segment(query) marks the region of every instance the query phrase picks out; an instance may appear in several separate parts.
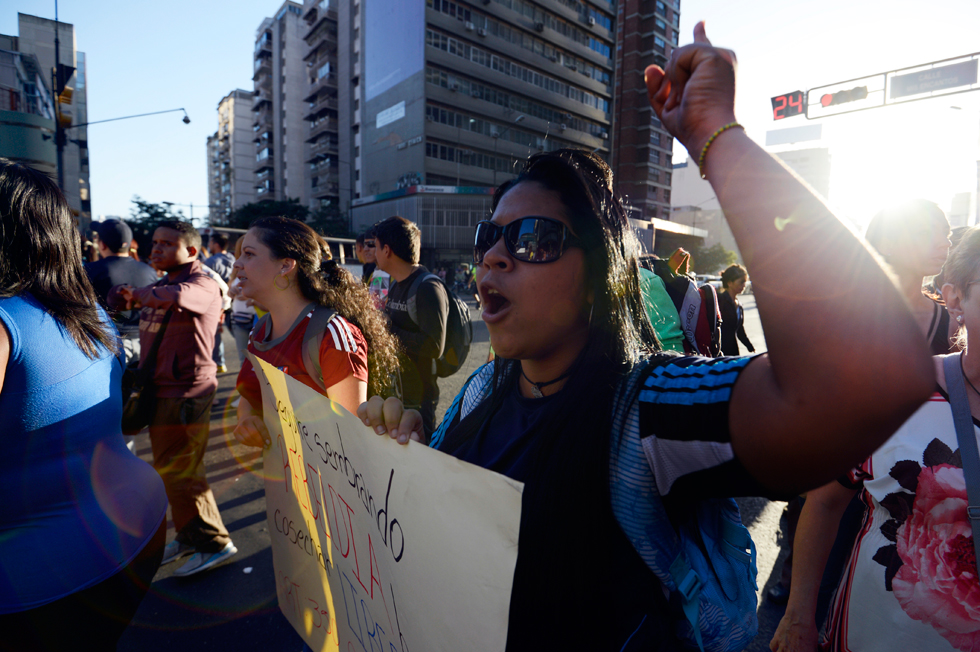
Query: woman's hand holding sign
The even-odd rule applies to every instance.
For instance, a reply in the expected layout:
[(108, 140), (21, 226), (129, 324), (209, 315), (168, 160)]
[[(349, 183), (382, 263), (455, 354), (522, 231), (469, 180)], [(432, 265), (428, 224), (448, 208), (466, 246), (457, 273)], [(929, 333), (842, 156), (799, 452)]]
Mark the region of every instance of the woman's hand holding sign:
[(423, 443), (424, 428), (420, 412), (412, 409), (406, 410), (400, 400), (392, 397), (384, 399), (379, 396), (375, 396), (358, 406), (357, 415), (365, 425), (371, 428), (379, 435), (387, 434), (402, 444), (406, 444), (410, 439)]

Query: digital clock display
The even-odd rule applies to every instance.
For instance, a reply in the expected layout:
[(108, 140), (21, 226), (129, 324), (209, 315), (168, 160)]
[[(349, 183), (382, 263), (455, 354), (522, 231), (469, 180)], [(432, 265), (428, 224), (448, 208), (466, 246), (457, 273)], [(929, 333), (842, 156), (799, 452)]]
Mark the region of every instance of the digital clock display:
[(805, 96), (803, 91), (796, 91), (781, 95), (771, 98), (774, 120), (779, 120), (801, 114), (805, 112), (804, 101)]

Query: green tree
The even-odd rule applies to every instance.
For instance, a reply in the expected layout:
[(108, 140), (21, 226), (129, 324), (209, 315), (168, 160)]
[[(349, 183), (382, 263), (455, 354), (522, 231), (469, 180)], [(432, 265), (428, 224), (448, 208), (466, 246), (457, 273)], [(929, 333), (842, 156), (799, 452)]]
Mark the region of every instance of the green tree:
[(133, 206), (130, 210), (130, 218), (125, 220), (132, 230), (134, 239), (137, 243), (141, 258), (148, 258), (152, 245), (152, 239), (153, 233), (161, 222), (175, 219), (186, 220), (181, 210), (173, 212), (170, 206), (160, 203), (147, 202), (137, 195), (132, 200)]
[(228, 219), (226, 226), (234, 228), (248, 229), (254, 221), (264, 217), (282, 216), (306, 222), (310, 212), (308, 208), (300, 203), (300, 199), (292, 198), (284, 201), (267, 200), (246, 204), (232, 212)]
[(347, 214), (341, 211), (339, 205), (334, 202), (328, 205), (322, 206), (312, 214), (308, 223), (313, 228), (322, 235), (327, 237), (350, 238), (355, 238), (356, 234), (351, 233), (349, 220)]
[(720, 242), (710, 247), (697, 247), (691, 253), (692, 263), (697, 274), (718, 274), (727, 267), (737, 261), (737, 254), (733, 251), (726, 249)]

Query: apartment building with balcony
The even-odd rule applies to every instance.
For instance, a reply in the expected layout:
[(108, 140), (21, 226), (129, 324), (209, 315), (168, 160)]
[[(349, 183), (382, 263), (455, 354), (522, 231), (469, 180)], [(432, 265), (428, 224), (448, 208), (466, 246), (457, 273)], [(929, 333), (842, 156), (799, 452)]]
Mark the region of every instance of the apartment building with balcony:
[[(80, 226), (86, 229), (91, 220), (91, 200), (89, 178), (89, 158), (86, 127), (74, 127), (88, 122), (87, 107), (87, 77), (85, 53), (77, 50), (73, 24), (18, 13), (18, 36), (0, 36), (3, 49), (15, 51), (33, 58), (37, 63), (37, 72), (51, 91), (53, 69), (55, 65), (55, 37), (56, 29), (59, 42), (58, 60), (62, 64), (75, 68), (74, 74), (68, 81), (67, 86), (72, 90), (64, 95), (68, 103), (59, 103), (55, 107), (62, 115), (66, 138), (63, 154), (64, 193), (73, 212), (79, 219)], [(48, 149), (46, 143), (54, 144), (53, 135), (38, 131), (34, 136), (41, 138), (40, 149)], [(3, 137), (0, 141), (0, 149), (11, 142)], [(56, 163), (52, 175), (57, 176)]]
[(208, 138), (208, 155), (209, 201), (213, 223), (218, 224), (227, 219), (234, 210), (256, 200), (255, 175), (256, 163), (252, 113), (253, 95), (251, 91), (236, 89), (223, 98), (218, 105), (218, 131)]
[(43, 70), (35, 56), (16, 51), (16, 37), (0, 36), (0, 156), (32, 167), (52, 176), (56, 176), (55, 121), (54, 103)]
[(646, 95), (643, 72), (650, 64), (665, 65), (677, 44), (680, 13), (680, 0), (619, 0), (617, 8), (616, 61), (617, 76), (615, 80), (611, 166), (614, 172), (617, 192), (628, 198), (632, 217), (652, 228), (654, 218), (670, 219), (673, 140), (651, 109)]
[(338, 16), (336, 0), (307, 0), (303, 6), (304, 40), (308, 48), (304, 60), (307, 68), (308, 84), (304, 101), (308, 105), (304, 117), (309, 127), (306, 143), (308, 147), (306, 160), (309, 185), (310, 209), (314, 211), (320, 208), (339, 204), (340, 194), (338, 65)]
[(273, 18), (263, 20), (256, 32), (254, 55), (254, 90), (251, 109), (253, 114), (252, 139), (254, 147), (256, 200), (268, 199), (283, 200), (296, 198), (306, 205), (310, 204), (310, 188), (307, 172), (306, 140), (309, 134), (308, 122), (304, 119), (308, 112), (308, 103), (303, 100), (308, 94), (308, 73), (304, 57), (307, 53), (307, 47), (302, 37), (307, 30), (302, 18), (302, 5), (288, 0), (281, 5)]
[[(361, 228), (378, 212), (369, 206), (373, 197), (385, 202), (400, 194), (401, 213), (420, 224), (423, 248), (438, 248), (445, 261), (458, 254), (461, 260), (470, 255), (473, 225), (488, 214), (488, 190), (513, 177), (529, 154), (573, 146), (609, 155), (611, 141), (616, 5), (606, 0), (373, 0), (367, 3), (351, 0), (350, 33), (353, 50), (350, 73), (354, 227)], [(341, 91), (349, 77), (341, 74)], [(341, 37), (346, 30), (341, 15)]]

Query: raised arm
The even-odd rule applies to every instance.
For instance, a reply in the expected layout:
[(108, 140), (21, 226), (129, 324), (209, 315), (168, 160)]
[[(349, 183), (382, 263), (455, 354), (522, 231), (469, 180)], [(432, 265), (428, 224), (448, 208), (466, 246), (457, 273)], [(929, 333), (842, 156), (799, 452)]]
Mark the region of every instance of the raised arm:
[(808, 493), (797, 526), (793, 551), (793, 569), (790, 597), (785, 612), (770, 643), (770, 649), (774, 652), (815, 652), (817, 645), (818, 625), (815, 620), (820, 585), (829, 555), (833, 546), (841, 519), (855, 491), (847, 488), (835, 481)]
[[(766, 333), (768, 353), (748, 366), (733, 389), (730, 407), (730, 428), (734, 453), (750, 473), (772, 490), (794, 492), (824, 484), (868, 456), (929, 396), (935, 377), (923, 339), (902, 297), (865, 243), (832, 214), (808, 186), (736, 128), (727, 129), (715, 137), (704, 157), (704, 168), (753, 277), (753, 287)], [(695, 43), (675, 50), (666, 70), (648, 67), (645, 78), (651, 103), (665, 125), (686, 147), (696, 160), (710, 139), (721, 128), (734, 122), (735, 58), (731, 52), (711, 47), (701, 22), (695, 29)]]

